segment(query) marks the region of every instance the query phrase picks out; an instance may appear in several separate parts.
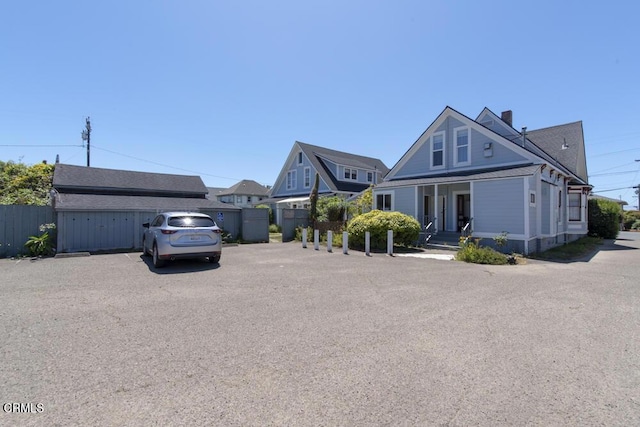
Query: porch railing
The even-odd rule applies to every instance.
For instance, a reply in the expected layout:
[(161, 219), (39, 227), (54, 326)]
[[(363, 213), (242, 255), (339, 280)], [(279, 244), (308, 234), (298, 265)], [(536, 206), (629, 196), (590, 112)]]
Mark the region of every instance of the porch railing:
[(464, 226), (461, 231), (462, 231), (462, 236), (466, 238), (464, 239), (468, 239), (472, 233), (472, 226), (473, 218), (470, 218), (469, 220)]

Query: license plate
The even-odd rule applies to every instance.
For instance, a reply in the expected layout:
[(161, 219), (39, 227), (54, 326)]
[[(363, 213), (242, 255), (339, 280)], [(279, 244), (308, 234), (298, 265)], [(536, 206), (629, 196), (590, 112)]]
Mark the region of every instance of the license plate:
[(201, 240), (201, 236), (200, 236), (194, 235), (196, 236), (190, 236), (190, 240), (193, 241), (199, 241)]

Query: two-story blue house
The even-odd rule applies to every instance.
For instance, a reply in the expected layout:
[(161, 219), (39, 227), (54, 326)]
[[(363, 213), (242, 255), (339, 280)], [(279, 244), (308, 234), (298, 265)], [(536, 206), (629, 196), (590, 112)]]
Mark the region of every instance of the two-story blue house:
[(588, 183), (582, 121), (531, 131), (512, 128), (512, 112), (507, 110), (499, 117), (487, 108), (474, 120), (447, 106), (374, 189), (374, 207), (383, 210), (399, 211), (412, 216), (425, 225), (431, 223), (434, 232), (458, 232), (468, 224), (475, 237), (490, 239), (506, 231), (511, 249), (526, 254), (543, 250), (578, 238), (587, 234), (587, 196), (591, 188)]
[(270, 199), (265, 201), (276, 207), (276, 221), (280, 224), (280, 217), (279, 212), (284, 208), (308, 208), (310, 192), (314, 184), (316, 172), (319, 176), (319, 195), (337, 195), (347, 198), (351, 197), (382, 181), (382, 177), (386, 175), (389, 171), (388, 167), (379, 159), (343, 152), (296, 141), (293, 146), (271, 190)]

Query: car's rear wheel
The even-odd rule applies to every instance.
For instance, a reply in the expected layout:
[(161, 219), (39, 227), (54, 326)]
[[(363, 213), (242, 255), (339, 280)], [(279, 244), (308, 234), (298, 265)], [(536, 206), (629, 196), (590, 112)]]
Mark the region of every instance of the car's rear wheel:
[(158, 268), (162, 268), (165, 264), (165, 261), (159, 258), (158, 250), (157, 248), (157, 244), (154, 243), (153, 248), (153, 254), (152, 252), (153, 258), (153, 263), (154, 267)]
[(219, 263), (221, 256), (219, 253), (218, 255), (210, 256), (209, 259), (210, 263), (216, 264)]

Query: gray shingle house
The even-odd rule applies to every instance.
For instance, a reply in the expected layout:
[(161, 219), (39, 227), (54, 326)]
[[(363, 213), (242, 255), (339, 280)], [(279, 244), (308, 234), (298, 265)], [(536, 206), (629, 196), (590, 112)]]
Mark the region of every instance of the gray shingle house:
[(263, 200), (268, 198), (270, 189), (252, 180), (242, 180), (231, 187), (220, 191), (216, 194), (218, 201), (234, 205), (238, 207), (252, 207), (258, 204)]
[[(343, 152), (296, 141), (293, 146), (271, 190), (270, 198), (267, 202), (276, 207), (276, 213), (285, 208), (303, 208), (308, 206), (308, 198), (314, 183), (316, 172), (319, 176), (319, 195), (337, 195), (348, 198), (353, 196), (380, 182), (389, 169), (381, 160), (369, 157)], [(277, 222), (280, 218), (280, 214), (276, 214)]]
[(512, 249), (526, 254), (546, 249), (585, 236), (588, 230), (587, 217), (587, 196), (591, 188), (588, 181), (582, 121), (533, 131), (518, 131), (512, 127), (512, 112), (507, 110), (499, 117), (486, 107), (474, 120), (447, 106), (397, 163), (374, 190), (374, 207), (378, 209), (399, 211), (414, 217), (422, 224), (431, 224), (433, 231), (459, 233), (468, 223), (474, 237), (490, 239), (506, 231)]
[(208, 191), (200, 177), (87, 167), (56, 163), (53, 180), (54, 195), (52, 203), (58, 218), (58, 252), (99, 251), (141, 248), (142, 223), (151, 221), (158, 212), (175, 210), (204, 212), (212, 216), (221, 227), (233, 234), (237, 234), (241, 225), (239, 208), (206, 198)]

